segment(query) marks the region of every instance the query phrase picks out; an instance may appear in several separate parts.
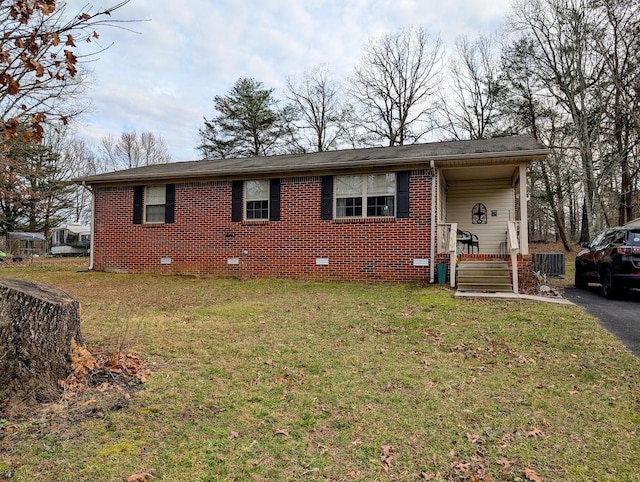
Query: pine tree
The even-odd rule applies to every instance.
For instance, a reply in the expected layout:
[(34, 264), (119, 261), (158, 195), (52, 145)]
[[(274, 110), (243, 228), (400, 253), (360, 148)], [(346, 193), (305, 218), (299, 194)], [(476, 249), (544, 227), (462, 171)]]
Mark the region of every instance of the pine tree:
[(286, 132), (284, 120), (284, 110), (279, 110), (277, 103), (273, 95), (273, 89), (264, 89), (261, 83), (254, 79), (240, 78), (227, 95), (215, 96), (214, 104), (217, 114), (212, 120), (204, 118), (204, 127), (200, 129), (201, 143), (198, 147), (204, 159), (211, 158), (222, 158), (264, 156), (272, 154), (277, 151)]

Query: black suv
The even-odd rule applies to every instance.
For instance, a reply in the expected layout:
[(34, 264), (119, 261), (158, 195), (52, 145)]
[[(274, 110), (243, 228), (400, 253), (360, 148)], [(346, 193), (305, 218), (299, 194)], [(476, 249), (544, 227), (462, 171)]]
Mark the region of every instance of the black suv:
[(590, 244), (584, 243), (583, 247), (588, 248), (577, 254), (575, 261), (575, 285), (579, 288), (585, 288), (589, 282), (596, 282), (601, 284), (603, 295), (609, 298), (614, 297), (620, 288), (627, 288), (640, 287), (640, 225), (627, 226), (610, 228), (599, 234)]
[(584, 243), (582, 247), (589, 248), (579, 252), (576, 258), (576, 275), (575, 282), (577, 288), (586, 288), (589, 282), (599, 283), (602, 287), (602, 294), (608, 298), (613, 298), (621, 288), (640, 288), (640, 225), (620, 226), (608, 229), (599, 234), (590, 244)]

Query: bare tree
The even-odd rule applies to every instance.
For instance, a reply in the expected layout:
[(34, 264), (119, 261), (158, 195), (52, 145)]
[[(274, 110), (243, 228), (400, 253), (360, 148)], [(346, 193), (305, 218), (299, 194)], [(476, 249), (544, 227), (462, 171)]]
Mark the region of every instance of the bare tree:
[(20, 133), (28, 141), (41, 139), (44, 134), (44, 124), (58, 122), (66, 124), (70, 118), (82, 111), (75, 102), (79, 96), (83, 82), (82, 75), (78, 72), (81, 58), (76, 46), (97, 40), (99, 35), (95, 29), (101, 26), (123, 23), (112, 18), (110, 14), (130, 1), (124, 0), (109, 7), (101, 7), (96, 13), (76, 12), (69, 16), (66, 3), (52, 0), (14, 0), (0, 2), (0, 23), (3, 33), (0, 37), (0, 139), (5, 139)]
[(337, 148), (340, 142), (345, 136), (351, 112), (351, 109), (340, 96), (341, 89), (338, 83), (330, 80), (330, 71), (327, 65), (322, 65), (305, 72), (300, 80), (289, 77), (286, 81), (286, 95), (292, 105), (292, 137), (297, 149), (303, 152), (320, 152)]
[(443, 92), (440, 97), (440, 113), (443, 118), (440, 127), (447, 133), (448, 137), (458, 140), (471, 139), (482, 139), (501, 132), (499, 107), (500, 89), (499, 79), (500, 73), (500, 64), (498, 55), (496, 51), (494, 39), (488, 35), (480, 35), (474, 42), (465, 36), (458, 38), (456, 42), (456, 55), (450, 62), (448, 98)]
[(157, 164), (169, 163), (171, 160), (165, 141), (161, 135), (157, 135), (151, 132), (143, 132), (139, 134), (135, 131), (123, 132), (118, 139), (110, 135), (102, 138), (101, 143), (104, 164), (107, 169), (115, 170), (132, 168)]
[(598, 12), (591, 7), (589, 0), (521, 0), (515, 4), (510, 23), (513, 29), (531, 43), (530, 56), (535, 65), (534, 73), (545, 85), (546, 89), (560, 107), (564, 109), (570, 117), (582, 163), (582, 182), (584, 198), (584, 220), (582, 226), (581, 241), (589, 241), (591, 228), (596, 224), (595, 209), (596, 184), (594, 154), (594, 146), (598, 139), (602, 114), (602, 104), (596, 100), (598, 85), (601, 80), (604, 68), (600, 58), (591, 46), (590, 41), (601, 23)]
[(567, 251), (571, 251), (571, 243), (567, 234), (565, 212), (567, 197), (571, 194), (576, 173), (581, 169), (572, 160), (577, 155), (573, 148), (575, 137), (571, 130), (563, 127), (571, 121), (567, 114), (556, 107), (555, 102), (551, 101), (544, 83), (536, 75), (536, 64), (532, 60), (531, 52), (532, 44), (526, 39), (520, 39), (504, 47), (501, 60), (502, 66), (501, 70), (499, 104), (503, 121), (509, 125), (512, 132), (516, 134), (528, 134), (550, 147), (552, 151), (547, 159), (533, 165), (528, 177), (530, 197), (530, 229), (535, 237), (535, 227), (551, 224), (540, 218), (545, 217), (553, 220), (555, 231)]
[[(99, 171), (99, 162), (94, 148), (85, 139), (74, 137), (62, 136), (57, 149), (60, 154), (60, 158), (67, 176), (67, 180), (95, 174)], [(91, 194), (89, 190), (81, 185), (73, 184), (70, 196), (70, 207), (68, 219), (73, 222), (77, 222), (90, 223), (90, 214)]]
[(423, 28), (406, 28), (394, 34), (389, 34), (370, 40), (350, 81), (350, 92), (357, 106), (357, 114), (362, 126), (375, 141), (383, 140), (390, 146), (416, 142), (433, 129), (429, 119), (433, 111), (431, 100), (439, 88), (441, 71), (441, 44), (439, 39), (432, 40)]
[(637, 152), (640, 145), (640, 5), (636, 2), (629, 2), (621, 0), (602, 0), (596, 4), (598, 9), (603, 12), (601, 30), (593, 39), (594, 48), (601, 56), (605, 70), (601, 89), (602, 95), (602, 102), (605, 106), (603, 128), (603, 142), (598, 146), (604, 159), (602, 173), (604, 184), (609, 184), (608, 178), (612, 178), (614, 195), (617, 206), (617, 224), (623, 224), (634, 218), (639, 201), (637, 192), (638, 180), (640, 173)]

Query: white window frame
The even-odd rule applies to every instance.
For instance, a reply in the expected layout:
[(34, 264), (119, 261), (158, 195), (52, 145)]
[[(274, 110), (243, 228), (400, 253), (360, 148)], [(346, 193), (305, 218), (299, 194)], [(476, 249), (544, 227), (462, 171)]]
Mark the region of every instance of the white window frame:
[[(264, 180), (260, 179), (258, 180), (249, 180), (244, 182), (243, 209), (243, 217), (245, 221), (268, 221), (270, 218), (270, 181), (267, 179)], [(249, 203), (263, 203), (266, 202), (266, 210), (263, 208), (256, 209), (255, 207), (249, 208)], [(262, 189), (258, 192), (252, 192), (251, 183), (254, 183), (262, 185)], [(262, 215), (259, 217), (251, 216), (251, 213), (255, 213), (257, 211), (262, 211)]]
[[(144, 223), (149, 224), (157, 224), (165, 222), (166, 208), (166, 185), (153, 185), (149, 186), (145, 186), (144, 194), (143, 215)], [(149, 213), (149, 207), (155, 208), (161, 206), (162, 206), (162, 219), (157, 219), (149, 220), (150, 214), (159, 217), (160, 213), (159, 209), (155, 214)], [(160, 195), (160, 190), (162, 190), (162, 195)]]
[[(334, 181), (333, 210), (335, 219), (351, 219), (374, 218), (383, 218), (396, 217), (397, 211), (397, 176), (393, 171), (386, 173), (382, 173), (355, 175), (335, 176)], [(390, 214), (377, 214), (369, 215), (368, 212), (369, 199), (377, 197), (392, 197), (393, 205)], [(392, 192), (371, 192), (370, 182), (369, 184), (370, 177), (378, 177), (380, 176), (392, 176)], [(339, 194), (340, 187), (340, 178), (348, 178), (346, 177), (360, 178), (360, 193), (353, 192), (349, 195), (345, 194), (343, 195)], [(353, 207), (339, 207), (339, 200), (344, 199), (356, 199), (360, 197), (360, 203), (361, 215), (340, 215), (339, 212)]]

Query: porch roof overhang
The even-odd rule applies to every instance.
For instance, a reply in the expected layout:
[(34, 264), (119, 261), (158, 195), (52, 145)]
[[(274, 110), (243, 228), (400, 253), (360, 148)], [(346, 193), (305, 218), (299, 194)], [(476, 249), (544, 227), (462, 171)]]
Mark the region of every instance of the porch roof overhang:
[(229, 159), (191, 161), (147, 166), (74, 179), (76, 183), (104, 186), (174, 181), (224, 180), (243, 179), (250, 177), (270, 177), (320, 175), (367, 171), (424, 169), (433, 166), (440, 169), (449, 169), (467, 167), (517, 165), (545, 159), (550, 150), (529, 136), (513, 136), (500, 138), (465, 141), (454, 141), (403, 146), (343, 150), (316, 153)]
[(527, 166), (535, 161), (541, 161), (545, 160), (550, 150), (546, 149), (542, 152), (514, 153), (503, 153), (499, 156), (481, 157), (466, 159), (441, 160), (437, 165), (445, 180), (452, 182), (455, 181), (474, 181), (488, 179), (510, 178), (514, 179), (519, 176), (521, 164)]

